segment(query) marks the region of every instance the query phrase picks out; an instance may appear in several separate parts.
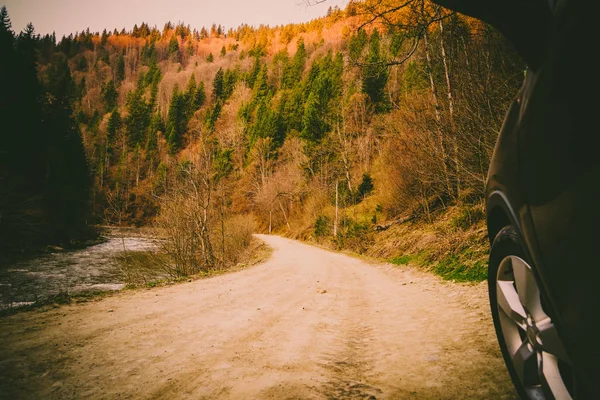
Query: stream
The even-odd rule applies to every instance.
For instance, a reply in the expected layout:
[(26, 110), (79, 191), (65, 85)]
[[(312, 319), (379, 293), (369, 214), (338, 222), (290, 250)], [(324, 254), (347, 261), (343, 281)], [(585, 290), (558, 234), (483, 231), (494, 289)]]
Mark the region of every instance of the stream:
[(61, 293), (76, 294), (98, 291), (114, 291), (122, 289), (125, 285), (116, 257), (125, 250), (130, 251), (152, 251), (157, 249), (159, 241), (150, 237), (135, 236), (130, 232), (116, 234), (112, 232), (105, 236), (106, 241), (81, 249), (70, 251), (59, 250), (33, 257), (20, 259), (0, 266), (0, 310), (4, 309), (29, 305)]

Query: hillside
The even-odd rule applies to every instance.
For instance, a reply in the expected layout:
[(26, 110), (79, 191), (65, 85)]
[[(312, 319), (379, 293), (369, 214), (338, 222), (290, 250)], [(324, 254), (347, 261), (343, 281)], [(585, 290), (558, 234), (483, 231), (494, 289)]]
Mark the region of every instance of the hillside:
[(237, 246), (236, 231), (255, 222), (259, 231), (276, 233), (400, 261), (419, 260), (424, 264), (442, 260), (447, 263), (448, 277), (468, 280), (482, 277), (463, 265), (478, 269), (485, 252), (482, 198), (488, 163), (506, 107), (522, 82), (523, 65), (492, 28), (452, 13), (439, 20), (422, 10), (401, 10), (383, 19), (368, 3), (351, 4), (346, 10), (331, 9), (328, 16), (303, 24), (272, 27), (241, 26), (226, 32), (220, 25), (197, 30), (183, 24), (166, 23), (161, 30), (143, 23), (129, 31), (82, 32), (59, 40), (49, 36), (36, 38), (39, 79), (64, 63), (68, 63), (71, 116), (80, 132), (92, 180), (88, 223), (119, 225), (154, 225), (168, 233), (187, 249), (182, 256), (206, 267), (225, 263), (230, 248)]

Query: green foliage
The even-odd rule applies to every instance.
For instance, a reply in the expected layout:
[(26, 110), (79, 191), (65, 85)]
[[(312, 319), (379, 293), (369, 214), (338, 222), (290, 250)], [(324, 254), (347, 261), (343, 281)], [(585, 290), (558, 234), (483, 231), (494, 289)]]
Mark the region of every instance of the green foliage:
[(238, 81), (239, 74), (237, 70), (231, 69), (227, 69), (224, 74), (223, 79), (223, 100), (227, 100), (232, 94), (234, 90), (236, 82)]
[(302, 121), (303, 128), (302, 131), (302, 137), (310, 142), (315, 143), (321, 140), (321, 139), (329, 129), (329, 127), (324, 120), (322, 111), (323, 105), (317, 93), (310, 93), (305, 105), (304, 114)]
[(115, 78), (118, 83), (122, 82), (125, 78), (125, 62), (123, 54), (119, 54), (117, 58), (116, 65), (116, 74)]
[(227, 51), (225, 47), (226, 46), (223, 46), (220, 52), (220, 56), (223, 57), (225, 57), (227, 53)]
[(305, 66), (307, 58), (307, 54), (304, 41), (299, 38), (297, 51), (291, 61), (284, 70), (282, 81), (282, 88), (292, 88), (300, 83)]
[(145, 75), (143, 79), (143, 87), (149, 87), (157, 88), (162, 78), (162, 73), (155, 60), (152, 60), (149, 65), (149, 68)]
[(146, 131), (150, 123), (151, 107), (145, 100), (142, 90), (138, 86), (138, 89), (128, 94), (127, 99), (127, 104), (129, 115), (126, 120), (126, 131), (129, 144), (134, 147), (145, 143), (146, 137)]
[(359, 199), (363, 199), (369, 195), (371, 194), (374, 189), (374, 185), (371, 177), (369, 174), (365, 173), (362, 177), (362, 181), (358, 187), (358, 192), (357, 193), (359, 197)]
[(450, 255), (445, 257), (434, 266), (433, 271), (444, 279), (449, 280), (453, 280), (461, 282), (475, 281), (475, 282), (487, 280), (487, 264), (482, 261), (477, 261), (468, 266), (458, 255)]
[(478, 222), (484, 219), (485, 215), (483, 208), (479, 207), (462, 207), (459, 214), (451, 220), (451, 225), (456, 229), (466, 230)]
[(88, 70), (88, 64), (87, 59), (84, 55), (80, 55), (82, 56), (78, 57), (75, 65), (75, 69), (78, 71), (80, 71), (84, 72)]
[(168, 50), (169, 58), (174, 61), (180, 61), (179, 48), (179, 44), (176, 36), (173, 36), (170, 40), (168, 46)]
[(109, 118), (107, 126), (107, 138), (109, 146), (114, 142), (120, 129), (122, 128), (123, 122), (120, 114), (118, 110), (114, 109)]
[(369, 40), (368, 35), (364, 29), (360, 29), (357, 34), (351, 37), (348, 45), (349, 49), (349, 55), (352, 60), (359, 60), (361, 57), (363, 51)]
[(212, 94), (215, 101), (220, 99), (224, 99), (224, 93), (225, 95), (224, 86), (224, 72), (222, 68), (220, 68), (217, 72), (213, 81), (213, 90)]
[(44, 200), (48, 225), (52, 237), (62, 243), (67, 243), (80, 236), (85, 232), (85, 218), (87, 214), (90, 185), (90, 178), (88, 165), (79, 127), (72, 119), (72, 107), (74, 83), (65, 57), (58, 56), (46, 73), (46, 84), (44, 88), (46, 92), (44, 106), (43, 129), (46, 133), (49, 153)]
[(205, 91), (204, 82), (201, 81), (197, 88), (194, 98), (194, 105), (196, 109), (198, 109), (203, 106), (206, 100), (206, 95)]
[(183, 136), (187, 129), (187, 124), (188, 120), (187, 116), (188, 110), (187, 108), (185, 94), (180, 92), (178, 86), (175, 84), (172, 95), (167, 118), (166, 129), (166, 139), (170, 147), (171, 152), (174, 153), (178, 151), (182, 144)]
[(381, 53), (381, 39), (378, 31), (376, 28), (371, 35), (369, 51), (363, 71), (363, 80), (362, 89), (363, 93), (367, 94), (374, 106), (375, 112), (379, 113), (389, 110), (389, 101), (386, 95), (385, 88), (389, 78), (389, 72), (385, 59)]
[(214, 61), (214, 57), (212, 53), (212, 52), (207, 56), (206, 60), (208, 63), (212, 63)]
[(117, 106), (118, 93), (116, 89), (114, 81), (110, 80), (102, 89), (102, 92), (105, 103), (105, 112), (112, 112)]
[(198, 108), (196, 106), (196, 98), (197, 86), (194, 73), (192, 74), (189, 80), (184, 94), (185, 108), (185, 114), (188, 119), (191, 117)]
[(257, 77), (261, 70), (261, 62), (259, 57), (255, 57), (252, 69), (247, 73), (246, 78), (246, 83), (247, 81), (249, 87), (252, 88), (254, 87)]
[(390, 52), (395, 58), (399, 54), (403, 46), (405, 38), (403, 34), (399, 31), (394, 29), (389, 33), (391, 37), (390, 40), (390, 44), (389, 46)]
[(319, 216), (316, 220), (314, 226), (314, 230), (315, 236), (319, 237), (323, 237), (328, 236), (331, 234), (331, 221), (329, 217), (325, 216)]
[(213, 109), (208, 110), (205, 118), (207, 131), (211, 133), (213, 132), (217, 121), (219, 117), (222, 110), (223, 105), (221, 100), (217, 100), (212, 108)]
[(330, 51), (324, 58), (313, 63), (306, 79), (304, 91), (307, 97), (305, 101), (304, 112), (302, 119), (302, 137), (310, 143), (316, 143), (320, 141), (330, 129), (331, 112), (331, 107), (333, 100), (340, 96), (342, 85), (343, 61), (341, 54), (337, 54), (335, 59)]
[(413, 90), (421, 90), (428, 89), (429, 85), (428, 78), (425, 65), (416, 61), (412, 61), (407, 63), (404, 73), (404, 79), (403, 81), (405, 90), (409, 92)]
[(152, 115), (150, 126), (148, 132), (148, 136), (146, 146), (146, 151), (151, 152), (158, 150), (158, 139), (157, 135), (159, 131), (164, 133), (166, 130), (161, 117), (157, 112)]
[(259, 138), (270, 138), (274, 148), (280, 147), (283, 143), (285, 136), (285, 131), (277, 113), (272, 110), (269, 106), (269, 98), (262, 98), (257, 106), (253, 125), (251, 129), (250, 146)]
[(389, 260), (390, 263), (398, 265), (407, 265), (412, 261), (413, 257), (413, 256), (406, 254), (401, 256), (395, 257)]
[(215, 153), (214, 158), (213, 165), (214, 179), (217, 184), (221, 179), (225, 178), (233, 171), (233, 167), (232, 156), (233, 152), (232, 149), (226, 149), (218, 148)]

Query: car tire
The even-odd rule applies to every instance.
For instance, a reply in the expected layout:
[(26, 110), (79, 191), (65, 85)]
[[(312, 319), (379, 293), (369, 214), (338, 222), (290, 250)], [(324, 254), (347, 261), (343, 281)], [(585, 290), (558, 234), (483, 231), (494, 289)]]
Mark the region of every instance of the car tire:
[(488, 277), (488, 283), (491, 311), (498, 341), (509, 373), (514, 385), (522, 399), (573, 399), (573, 387), (572, 368), (556, 329), (543, 305), (544, 294), (524, 251), (517, 232), (511, 225), (500, 230), (493, 242), (490, 254)]

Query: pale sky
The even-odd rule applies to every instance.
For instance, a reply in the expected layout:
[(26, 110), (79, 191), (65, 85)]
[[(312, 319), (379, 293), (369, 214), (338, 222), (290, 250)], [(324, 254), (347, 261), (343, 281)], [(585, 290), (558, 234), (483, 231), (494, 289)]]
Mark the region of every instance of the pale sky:
[(92, 32), (125, 28), (130, 31), (135, 23), (147, 22), (151, 27), (155, 25), (161, 30), (168, 20), (175, 24), (181, 21), (199, 30), (203, 26), (210, 28), (213, 22), (229, 28), (238, 26), (243, 23), (251, 25), (267, 24), (272, 26), (296, 22), (304, 22), (325, 15), (328, 7), (337, 5), (343, 9), (349, 0), (329, 0), (324, 3), (309, 7), (300, 4), (303, 0), (220, 0), (216, 1), (202, 0), (0, 0), (0, 5), (5, 5), (12, 22), (12, 29), (17, 33), (23, 30), (28, 22), (32, 22), (37, 33), (43, 34), (55, 32), (58, 40), (64, 35), (84, 30), (89, 27)]

